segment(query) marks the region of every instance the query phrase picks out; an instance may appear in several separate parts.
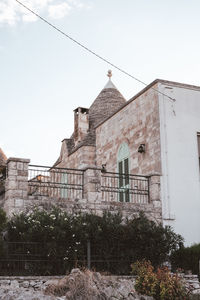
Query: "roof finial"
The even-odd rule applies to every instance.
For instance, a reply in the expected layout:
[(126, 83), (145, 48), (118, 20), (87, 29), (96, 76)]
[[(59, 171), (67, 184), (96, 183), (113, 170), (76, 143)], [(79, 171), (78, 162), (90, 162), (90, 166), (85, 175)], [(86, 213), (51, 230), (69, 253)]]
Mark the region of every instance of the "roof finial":
[(110, 70), (108, 70), (108, 74), (107, 75), (109, 78), (110, 80), (112, 76), (112, 71)]

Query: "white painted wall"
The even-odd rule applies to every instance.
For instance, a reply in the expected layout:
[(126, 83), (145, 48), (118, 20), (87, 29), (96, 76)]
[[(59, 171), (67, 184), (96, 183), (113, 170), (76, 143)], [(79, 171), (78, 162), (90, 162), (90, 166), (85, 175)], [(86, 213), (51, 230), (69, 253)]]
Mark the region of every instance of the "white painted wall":
[(182, 85), (182, 87), (171, 84), (167, 85), (159, 82), (159, 90), (175, 98), (175, 102), (171, 101), (166, 97), (159, 95), (160, 122), (161, 144), (161, 155), (162, 175), (161, 188), (163, 208), (164, 224), (172, 225), (176, 233), (180, 233), (185, 239), (185, 244), (190, 245), (194, 243), (200, 243), (200, 176), (198, 156), (197, 137), (197, 132), (200, 132), (200, 89), (191, 88)]

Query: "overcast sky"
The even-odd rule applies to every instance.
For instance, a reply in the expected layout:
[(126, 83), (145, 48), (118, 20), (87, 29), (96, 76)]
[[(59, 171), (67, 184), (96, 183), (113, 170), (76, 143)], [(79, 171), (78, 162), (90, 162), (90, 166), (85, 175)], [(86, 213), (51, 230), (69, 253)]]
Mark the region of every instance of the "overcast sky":
[[(59, 155), (62, 139), (70, 137), (73, 131), (73, 110), (78, 106), (89, 107), (105, 85), (108, 79), (106, 75), (108, 68), (113, 70), (113, 82), (128, 101), (135, 94), (144, 87), (88, 53), (25, 10), (14, 0), (0, 0), (0, 146), (8, 157), (15, 157), (30, 158), (32, 164), (52, 165)], [(200, 85), (200, 0), (169, 0), (165, 1), (159, 0), (19, 0), (78, 41), (146, 83), (150, 83), (157, 78), (197, 85)]]

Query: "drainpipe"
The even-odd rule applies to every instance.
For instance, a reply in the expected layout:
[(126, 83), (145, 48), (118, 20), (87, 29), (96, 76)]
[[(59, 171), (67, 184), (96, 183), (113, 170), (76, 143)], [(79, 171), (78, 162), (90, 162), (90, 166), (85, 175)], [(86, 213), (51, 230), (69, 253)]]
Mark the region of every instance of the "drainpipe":
[[(172, 221), (176, 218), (171, 214), (171, 205), (170, 192), (169, 171), (168, 149), (168, 137), (167, 133), (166, 112), (166, 101), (167, 101), (164, 95), (160, 97), (161, 104), (160, 107), (160, 116), (161, 123), (162, 121), (160, 128), (161, 144), (161, 148), (162, 168), (163, 178), (161, 178), (162, 184), (162, 190), (161, 188), (162, 193), (163, 205), (163, 220), (166, 221)], [(173, 89), (169, 87), (165, 87), (165, 90), (163, 93), (166, 94), (166, 89)]]

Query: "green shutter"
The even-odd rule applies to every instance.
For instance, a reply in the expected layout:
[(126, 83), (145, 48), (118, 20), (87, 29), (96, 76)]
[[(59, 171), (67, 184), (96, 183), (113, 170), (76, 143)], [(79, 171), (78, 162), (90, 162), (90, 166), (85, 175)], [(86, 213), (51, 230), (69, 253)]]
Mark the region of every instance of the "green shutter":
[(129, 175), (128, 177), (129, 171), (129, 161), (127, 157), (124, 161), (124, 166), (125, 180), (125, 185), (128, 185), (129, 183)]
[[(123, 165), (122, 161), (118, 163), (119, 174), (123, 174)], [(119, 175), (119, 187), (122, 187), (123, 185), (123, 175)]]

